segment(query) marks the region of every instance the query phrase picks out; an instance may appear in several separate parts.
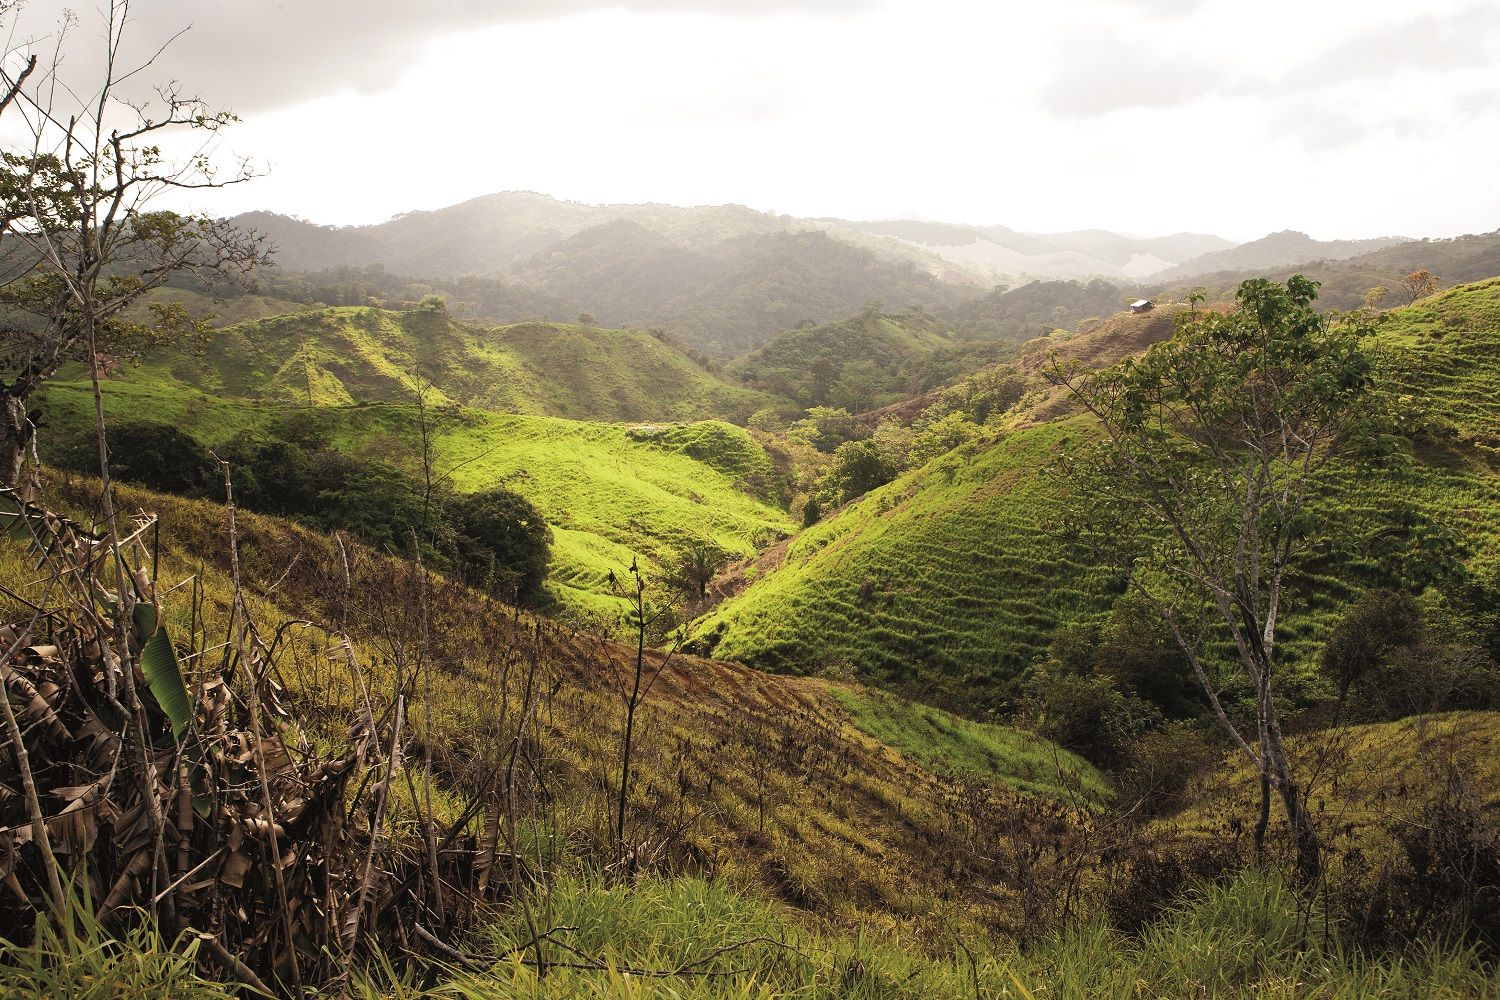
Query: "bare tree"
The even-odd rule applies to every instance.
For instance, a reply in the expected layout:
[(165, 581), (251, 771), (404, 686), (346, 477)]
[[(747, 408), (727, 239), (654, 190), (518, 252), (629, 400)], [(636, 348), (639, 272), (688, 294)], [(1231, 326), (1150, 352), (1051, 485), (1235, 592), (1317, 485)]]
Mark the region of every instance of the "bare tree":
[(628, 570), (628, 579), (623, 582), (610, 571), (611, 586), (624, 590), (629, 606), (626, 623), (634, 634), (635, 644), (633, 661), (627, 668), (617, 664), (618, 691), (624, 711), (614, 835), (617, 864), (625, 865), (629, 862), (625, 842), (637, 725), (638, 710), (650, 694), (660, 676), (681, 647), (684, 637), (681, 629), (675, 633), (670, 647), (653, 662), (647, 654), (648, 642), (672, 609), (670, 604), (654, 606), (648, 595), (647, 581), (634, 560)]
[[(0, 109), (8, 123), (19, 118), (30, 145), (0, 154), (0, 360), (0, 485), (19, 485), (36, 424), (28, 404), (36, 392), (69, 360), (87, 363), (95, 379), (111, 358), (206, 332), (180, 305), (151, 303), (146, 320), (133, 307), (175, 275), (242, 277), (269, 260), (264, 241), (216, 219), (168, 211), (161, 202), (169, 193), (225, 187), (251, 179), (254, 171), (242, 160), (225, 173), (215, 166), (215, 140), (236, 117), (184, 92), (176, 82), (156, 88), (150, 100), (131, 100), (123, 92), (149, 71), (161, 49), (135, 66), (121, 64), (121, 44), (130, 23), (130, 0), (114, 0), (106, 7), (98, 85), (79, 91), (60, 76), (62, 50), (78, 23), (70, 16), (57, 28), (50, 51), (33, 41), (11, 46), (12, 59), (0, 67)], [(4, 66), (25, 59), (18, 73)]]

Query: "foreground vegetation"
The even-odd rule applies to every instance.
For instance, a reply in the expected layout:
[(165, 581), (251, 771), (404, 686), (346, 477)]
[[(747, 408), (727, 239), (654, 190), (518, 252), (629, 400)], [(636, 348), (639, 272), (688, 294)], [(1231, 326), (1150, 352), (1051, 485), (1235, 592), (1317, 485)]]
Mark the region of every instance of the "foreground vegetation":
[[(1315, 996), (1329, 1000), (1482, 1000), (1496, 995), (1500, 983), (1464, 948), (1431, 946), (1404, 957), (1369, 957), (1349, 948), (1274, 877), (1252, 873), (1194, 892), (1134, 937), (1095, 923), (1037, 942), (1023, 954), (959, 937), (939, 955), (918, 954), (885, 936), (813, 930), (781, 909), (720, 883), (691, 878), (641, 880), (625, 887), (577, 877), (553, 885), (547, 901), (554, 919), (568, 930), (544, 976), (524, 958), (532, 931), (512, 915), (500, 915), (480, 931), (476, 949), (442, 968), (440, 985), (423, 985), (423, 973), (378, 962), (354, 975), (352, 994), (364, 1000), (509, 1000), (513, 998), (777, 998), (898, 1000), (972, 996), (1067, 1000), (1261, 996), (1289, 999)], [(12, 966), (0, 966), (0, 988), (83, 998), (121, 995), (167, 995), (206, 1000), (233, 995), (221, 985), (200, 979), (192, 970), (192, 943), (175, 950), (146, 930), (117, 945), (91, 920), (82, 934), (67, 940), (48, 934)]]

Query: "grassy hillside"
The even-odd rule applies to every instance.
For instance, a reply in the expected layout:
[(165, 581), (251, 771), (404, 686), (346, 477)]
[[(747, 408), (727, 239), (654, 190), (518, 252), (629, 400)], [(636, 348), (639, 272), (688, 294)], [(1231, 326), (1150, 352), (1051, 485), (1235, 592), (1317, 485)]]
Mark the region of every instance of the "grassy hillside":
[[(1491, 813), (1500, 809), (1500, 712), (1472, 711), (1415, 716), (1397, 721), (1330, 729), (1298, 737), (1290, 742), (1290, 753), (1304, 764), (1304, 773), (1318, 774), (1320, 762), (1336, 775), (1337, 789), (1319, 786), (1314, 792), (1327, 798), (1334, 814), (1324, 817), (1326, 826), (1337, 829), (1338, 846), (1376, 852), (1387, 849), (1390, 815), (1396, 804), (1432, 787), (1435, 780), (1443, 778), (1456, 756), (1465, 765), (1478, 808)], [(1238, 754), (1199, 779), (1191, 797), (1193, 805), (1174, 820), (1193, 836), (1212, 837), (1227, 814), (1244, 817), (1247, 827), (1257, 807), (1258, 789), (1253, 769)]]
[[(666, 667), (637, 718), (637, 754), (630, 836), (669, 852), (659, 860), (665, 871), (681, 865), (834, 920), (870, 918), (873, 926), (938, 926), (959, 912), (953, 901), (1002, 900), (1007, 890), (957, 876), (939, 854), (958, 850), (945, 804), (957, 792), (946, 768), (927, 769), (920, 754), (872, 738), (845, 700), (878, 697), (857, 687), (759, 673), (744, 667), (683, 656)], [(455, 820), (462, 791), (473, 789), (498, 751), (493, 736), (504, 689), (517, 704), (525, 670), (499, 666), (528, 651), (534, 635), (546, 702), (538, 745), (546, 770), (551, 866), (571, 872), (608, 851), (611, 776), (616, 775), (621, 708), (616, 689), (617, 674), (635, 651), (524, 616), (459, 586), (429, 580), (426, 592), (404, 565), (355, 545), (346, 561), (330, 539), (284, 521), (242, 512), (238, 524), (249, 609), (267, 635), (284, 619), (342, 622), (366, 673), (352, 676), (342, 657), (328, 656), (328, 637), (315, 630), (291, 629), (277, 643), (283, 702), (319, 744), (346, 740), (366, 685), (377, 706), (389, 700), (395, 685), (390, 649), (414, 642), (415, 604), (425, 593), (432, 695), (411, 693), (410, 719), (431, 727), (439, 821)], [(187, 643), (191, 621), (205, 634), (224, 635), (231, 601), (224, 507), (121, 487), (120, 509), (150, 512), (161, 519), (158, 578), (163, 581), (165, 619)], [(985, 741), (1024, 753), (986, 771), (1003, 804), (1048, 803), (1062, 788), (1102, 789), (1104, 780), (1090, 765), (1020, 732), (992, 725), (983, 729)], [(0, 534), (0, 621), (25, 620), (31, 611), (22, 601), (45, 601), (47, 589), (25, 547)], [(97, 513), (97, 482), (50, 482), (48, 503), (88, 520)], [(413, 805), (403, 798), (394, 821), (397, 834), (414, 829)], [(418, 772), (422, 754), (412, 747), (407, 766)], [(922, 712), (878, 696), (892, 711)], [(193, 577), (196, 586), (172, 586)]]
[[(1371, 955), (1344, 942), (1342, 925), (1308, 924), (1308, 901), (1265, 872), (1232, 872), (1175, 896), (1134, 934), (1113, 930), (1102, 917), (1118, 876), (1123, 842), (1095, 840), (1110, 829), (1050, 796), (1015, 790), (1036, 776), (1055, 777), (1064, 789), (1101, 787), (1098, 773), (1042, 741), (1002, 727), (971, 724), (856, 687), (758, 673), (735, 665), (683, 657), (667, 667), (638, 718), (629, 843), (655, 851), (631, 878), (610, 873), (611, 808), (621, 714), (614, 683), (629, 651), (522, 618), (459, 587), (445, 586), (357, 546), (344, 560), (329, 539), (273, 519), (243, 514), (239, 526), (247, 611), (267, 634), (288, 619), (339, 621), (350, 642), (306, 628), (277, 629), (273, 668), (284, 721), (319, 749), (343, 751), (366, 703), (383, 719), (398, 690), (390, 649), (413, 650), (416, 603), (426, 608), (421, 656), (439, 667), (407, 691), (412, 737), (399, 768), (410, 793), (390, 796), (388, 857), (423, 830), (424, 756), (431, 750), (432, 818), (478, 841), (483, 817), (458, 818), (504, 757), (502, 735), (521, 733), (506, 712), (534, 682), (516, 660), (535, 664), (542, 700), (532, 735), (537, 795), (520, 805), (518, 846), (546, 877), (521, 907), (509, 896), (486, 908), (474, 933), (453, 936), (434, 981), (355, 958), (350, 970), (356, 995), (373, 998), (507, 997), (886, 998), (1021, 996), (1303, 997), (1308, 990), (1331, 999), (1489, 996), (1494, 970), (1460, 946)], [(135, 994), (225, 998), (233, 991), (201, 980), (147, 929), (114, 949), (86, 918), (82, 936), (8, 949), (0, 990), (28, 996), (44, 981), (51, 996)], [(149, 560), (161, 585), (164, 618), (194, 651), (227, 632), (231, 592), (223, 508), (122, 489), (121, 506), (161, 517), (159, 560)], [(0, 546), (0, 622), (27, 621), (49, 592), (28, 552), (5, 536)], [(1452, 723), (1442, 719), (1425, 731), (1405, 722), (1356, 739), (1355, 772), (1440, 740)], [(96, 509), (95, 483), (48, 484), (49, 503), (87, 517)], [(1457, 720), (1483, 737), (1472, 747), (1493, 763), (1493, 717), (1469, 716)], [(183, 660), (196, 678), (215, 669), (197, 655)], [(544, 978), (528, 962), (544, 952), (553, 966)], [(547, 921), (547, 940), (534, 952), (537, 914)], [(1155, 839), (1155, 832), (1126, 827), (1125, 838)], [(1493, 795), (1492, 769), (1477, 771)]]
[(698, 624), (697, 633), (717, 641), (715, 656), (798, 673), (840, 662), (935, 698), (981, 703), (1004, 698), (1005, 686), (1045, 649), (1052, 630), (1061, 622), (1105, 608), (1104, 576), (1076, 563), (1043, 524), (1057, 487), (1043, 471), (1064, 436), (1083, 432), (1080, 424), (1030, 428), (952, 452), (874, 491), (794, 538), (780, 563)]
[(1081, 758), (1015, 728), (965, 719), (936, 708), (859, 688), (833, 686), (830, 691), (862, 732), (895, 749), (932, 772), (959, 778), (996, 778), (1022, 790), (1038, 794), (1086, 802), (1108, 796), (1108, 790)]
[[(1048, 519), (1058, 485), (1048, 467), (1067, 437), (1091, 433), (1091, 423), (1078, 416), (1053, 419), (1034, 396), (1022, 409), (1043, 423), (992, 431), (988, 440), (959, 448), (875, 491), (793, 538), (779, 562), (762, 567), (754, 584), (698, 622), (697, 632), (721, 657), (798, 672), (840, 663), (916, 691), (973, 706), (1005, 704), (1013, 683), (1043, 651), (1057, 625), (1103, 613), (1113, 601), (1108, 575), (1077, 563)], [(1335, 522), (1354, 539), (1377, 539), (1383, 527), (1409, 511), (1448, 530), (1471, 567), (1486, 570), (1500, 560), (1500, 420), (1493, 402), (1500, 374), (1500, 279), (1454, 290), (1392, 314), (1379, 337), (1391, 384), (1426, 404), (1439, 429), (1434, 440), (1414, 430), (1413, 462), (1379, 470), (1355, 469), (1334, 478), (1328, 503)], [(1308, 670), (1324, 628), (1360, 587), (1380, 582), (1376, 568), (1366, 565), (1347, 578), (1310, 565), (1299, 586), (1301, 613), (1290, 618), (1284, 647), (1291, 660)], [(1134, 350), (1167, 331), (1163, 315), (1128, 319), (1075, 340), (1081, 360), (1109, 360), (1123, 339)]]
[(432, 403), (453, 402), (481, 409), (597, 420), (662, 420), (716, 417), (741, 420), (770, 401), (766, 397), (727, 382), (667, 343), (645, 332), (556, 323), (526, 323), (498, 328), (459, 323), (441, 309), (385, 310), (366, 307), (339, 307), (272, 317), (218, 331), (200, 360), (177, 355), (157, 357), (139, 378), (172, 378), (208, 392), (263, 399), (288, 406), (411, 401), (419, 385), (433, 385)]
[[(288, 422), (352, 455), (378, 458), (414, 473), (421, 467), (420, 422), (414, 399), (422, 390), (431, 415), (435, 471), (463, 492), (503, 484), (535, 502), (554, 530), (553, 596), (571, 614), (594, 615), (616, 608), (606, 576), (641, 556), (650, 572), (663, 576), (676, 549), (691, 540), (711, 542), (729, 553), (746, 556), (791, 530), (789, 516), (766, 501), (774, 475), (769, 457), (744, 431), (726, 422), (691, 422), (714, 416), (741, 418), (776, 400), (724, 380), (664, 341), (645, 332), (546, 322), (489, 328), (457, 322), (440, 309), (391, 311), (367, 307), (338, 307), (275, 316), (217, 331), (201, 356), (165, 352), (121, 369), (104, 387), (110, 417), (173, 423), (213, 446), (245, 433), (264, 434)], [(54, 446), (88, 424), (93, 409), (87, 382), (62, 380), (48, 389), (44, 409), (55, 432), (43, 440)], [(637, 428), (618, 421), (654, 421)]]
[[(457, 408), (431, 414), (434, 471), (462, 492), (503, 485), (533, 501), (554, 531), (550, 592), (566, 614), (587, 618), (614, 613), (620, 606), (606, 582), (609, 571), (621, 572), (638, 555), (647, 572), (660, 577), (670, 565), (675, 550), (692, 540), (711, 542), (726, 551), (745, 557), (792, 530), (788, 514), (759, 497), (773, 477), (770, 458), (744, 430), (721, 421), (644, 425), (611, 424)], [(209, 394), (170, 380), (143, 376), (112, 380), (104, 386), (108, 417), (173, 423), (214, 447), (242, 433), (265, 434), (294, 422), (299, 432), (328, 440), (342, 452), (379, 459), (416, 473), (420, 466), (419, 419), (415, 407), (393, 404), (326, 405), (313, 408), (281, 406), (258, 400)], [(44, 405), (51, 442), (62, 441), (88, 425), (93, 401), (86, 381), (60, 381), (49, 388)]]

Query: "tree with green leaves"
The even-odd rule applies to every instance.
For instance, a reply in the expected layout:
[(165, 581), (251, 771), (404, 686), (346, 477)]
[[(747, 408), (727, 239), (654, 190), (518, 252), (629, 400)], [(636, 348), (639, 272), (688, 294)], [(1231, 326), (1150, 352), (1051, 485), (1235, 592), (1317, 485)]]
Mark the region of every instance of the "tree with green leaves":
[[(1070, 480), (1069, 523), (1100, 552), (1118, 561), (1130, 586), (1157, 610), (1188, 660), (1218, 723), (1261, 778), (1261, 806), (1254, 839), (1263, 848), (1273, 791), (1280, 798), (1297, 843), (1299, 871), (1311, 878), (1320, 871), (1320, 846), (1307, 809), (1307, 792), (1286, 752), (1276, 697), (1281, 662), (1278, 638), (1290, 613), (1290, 590), (1299, 559), (1316, 539), (1319, 525), (1313, 503), (1324, 467), (1344, 454), (1364, 426), (1374, 391), (1374, 366), (1360, 339), (1370, 330), (1355, 317), (1332, 321), (1314, 308), (1318, 284), (1298, 275), (1281, 284), (1258, 278), (1240, 285), (1234, 311), (1182, 314), (1175, 336), (1138, 357), (1092, 375), (1054, 359), (1047, 372), (1094, 416), (1103, 432), (1068, 450), (1061, 467)], [(1236, 684), (1250, 697), (1242, 715), (1226, 706), (1225, 687)]]
[[(225, 173), (216, 168), (211, 141), (237, 119), (170, 84), (157, 88), (149, 101), (121, 94), (121, 85), (149, 69), (152, 61), (133, 67), (121, 63), (121, 45), (131, 19), (128, 0), (106, 4), (99, 82), (92, 90), (77, 89), (62, 75), (61, 54), (76, 23), (69, 14), (47, 45), (24, 42), (15, 53), (24, 61), (15, 74), (0, 63), (0, 112), (8, 129), (26, 136), (26, 141), (0, 154), (0, 256), (5, 268), (0, 291), (0, 486), (19, 485), (36, 426), (30, 403), (36, 392), (68, 361), (83, 361), (94, 376), (119, 356), (205, 334), (205, 326), (179, 306), (151, 302), (145, 316), (135, 307), (171, 277), (193, 272), (207, 279), (245, 274), (268, 259), (263, 241), (207, 216), (188, 216), (160, 208), (163, 196), (176, 192), (217, 188), (247, 180), (253, 175), (242, 160)], [(193, 139), (198, 151), (175, 159), (167, 149)]]
[(691, 539), (676, 552), (674, 571), (674, 583), (688, 598), (700, 601), (706, 599), (708, 586), (721, 569), (730, 561), (730, 554), (711, 541), (700, 539)]

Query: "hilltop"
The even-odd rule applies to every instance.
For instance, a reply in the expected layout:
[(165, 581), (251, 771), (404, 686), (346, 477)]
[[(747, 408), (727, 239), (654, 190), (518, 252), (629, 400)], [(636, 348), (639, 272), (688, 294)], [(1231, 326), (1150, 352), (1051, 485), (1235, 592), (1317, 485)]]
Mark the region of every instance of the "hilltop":
[(1301, 232), (1287, 230), (1271, 234), (1251, 242), (1202, 254), (1150, 276), (1151, 282), (1170, 283), (1201, 275), (1224, 271), (1243, 272), (1266, 272), (1285, 267), (1320, 261), (1338, 261), (1374, 252), (1406, 241), (1400, 238), (1318, 241)]

